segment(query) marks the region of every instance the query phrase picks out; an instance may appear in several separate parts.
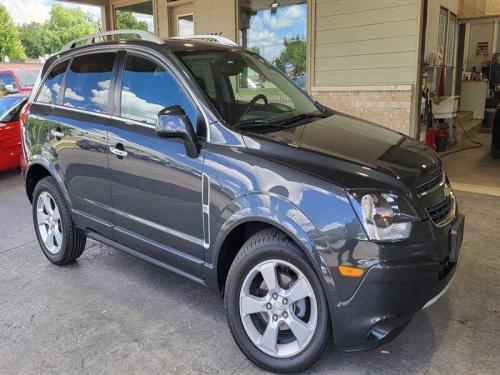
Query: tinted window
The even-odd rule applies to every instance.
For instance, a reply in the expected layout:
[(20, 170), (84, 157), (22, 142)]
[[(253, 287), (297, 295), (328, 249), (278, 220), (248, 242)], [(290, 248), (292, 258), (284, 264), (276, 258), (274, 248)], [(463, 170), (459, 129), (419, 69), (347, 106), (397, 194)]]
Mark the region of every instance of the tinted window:
[(49, 74), (41, 89), (37, 99), (40, 102), (54, 104), (57, 102), (61, 86), (63, 79), (65, 73), (69, 62), (65, 61), (55, 66)]
[(15, 88), (17, 88), (17, 84), (13, 76), (9, 73), (2, 73), (4, 74), (0, 74), (0, 88), (2, 88), (2, 89), (7, 85), (11, 85)]
[(127, 118), (155, 125), (158, 112), (164, 108), (175, 105), (180, 105), (185, 111), (193, 125), (196, 126), (196, 113), (195, 108), (186, 96), (184, 92), (176, 81), (174, 76), (153, 61), (133, 55), (128, 55), (126, 63), (123, 78), (123, 85), (121, 95), (121, 116)]
[(94, 112), (106, 112), (109, 95), (109, 90), (115, 56), (115, 53), (104, 53), (100, 54), (88, 55), (77, 57), (72, 61), (67, 78), (64, 95), (64, 105), (66, 106)]

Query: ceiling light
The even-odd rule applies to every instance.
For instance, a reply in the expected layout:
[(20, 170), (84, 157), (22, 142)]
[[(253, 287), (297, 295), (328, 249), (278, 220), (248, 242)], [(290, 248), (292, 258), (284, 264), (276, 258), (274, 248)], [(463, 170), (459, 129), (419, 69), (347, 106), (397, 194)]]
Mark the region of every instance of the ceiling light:
[(275, 0), (271, 3), (270, 7), (271, 9), (271, 15), (275, 15), (277, 14), (278, 6), (279, 8), (279, 3)]

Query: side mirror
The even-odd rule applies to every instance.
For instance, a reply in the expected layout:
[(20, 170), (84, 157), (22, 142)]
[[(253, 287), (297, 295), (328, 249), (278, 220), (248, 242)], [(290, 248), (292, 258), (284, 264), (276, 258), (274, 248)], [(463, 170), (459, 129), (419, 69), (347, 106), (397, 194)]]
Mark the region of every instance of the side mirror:
[(11, 93), (16, 93), (18, 92), (16, 88), (12, 84), (8, 84), (4, 86), (4, 90), (8, 93), (13, 94)]
[(186, 149), (187, 155), (194, 158), (198, 156), (200, 151), (200, 145), (193, 127), (184, 110), (180, 106), (177, 105), (165, 108), (158, 113), (156, 128), (156, 133), (158, 137), (165, 138), (182, 138)]

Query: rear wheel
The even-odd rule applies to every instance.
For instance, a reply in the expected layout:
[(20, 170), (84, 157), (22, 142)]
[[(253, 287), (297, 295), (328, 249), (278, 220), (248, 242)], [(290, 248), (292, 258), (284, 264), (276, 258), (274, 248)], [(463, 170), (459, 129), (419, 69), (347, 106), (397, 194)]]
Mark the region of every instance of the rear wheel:
[(33, 197), (33, 218), (37, 237), (42, 250), (47, 258), (53, 263), (59, 265), (66, 265), (76, 260), (82, 253), (85, 247), (86, 237), (83, 231), (75, 227), (72, 221), (69, 210), (56, 182), (52, 177), (46, 177), (39, 181), (34, 190)]
[(284, 233), (276, 230), (266, 230), (256, 234), (245, 243), (231, 266), (226, 283), (225, 306), (230, 326), (235, 339), (245, 354), (256, 364), (271, 371), (287, 373), (303, 371), (314, 363), (327, 347), (331, 336), (330, 322), (326, 300), (319, 279), (301, 251)]

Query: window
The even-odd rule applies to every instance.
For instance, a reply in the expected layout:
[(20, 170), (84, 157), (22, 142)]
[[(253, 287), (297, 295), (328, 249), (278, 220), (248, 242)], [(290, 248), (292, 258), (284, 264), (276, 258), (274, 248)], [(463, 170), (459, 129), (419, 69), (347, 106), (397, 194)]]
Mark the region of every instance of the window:
[(174, 105), (178, 105), (182, 107), (190, 119), (191, 123), (196, 127), (196, 112), (195, 108), (177, 82), (174, 76), (156, 63), (148, 59), (133, 55), (128, 55), (124, 70), (121, 97), (121, 116), (130, 119), (150, 124), (155, 124), (157, 119), (157, 114), (163, 109)]
[(17, 84), (12, 74), (8, 73), (1, 73), (0, 76), (0, 89), (4, 89), (6, 85), (12, 85), (14, 89), (17, 89)]
[(153, 5), (153, 1), (149, 0), (150, 1), (139, 1), (133, 4), (124, 6), (116, 7), (114, 11), (115, 29), (123, 29), (146, 30), (154, 33)]
[(110, 82), (112, 77), (112, 72), (116, 53), (102, 53), (97, 54), (81, 56), (74, 58), (68, 72), (64, 95), (64, 105), (66, 106), (94, 112), (106, 112), (108, 103)]
[(445, 54), (446, 36), (446, 32), (448, 21), (448, 10), (441, 8), (440, 11), (439, 21), (438, 38), (438, 42), (437, 51), (439, 55), (443, 58), (444, 58)]
[(65, 61), (56, 65), (49, 74), (40, 91), (36, 100), (43, 103), (55, 104), (57, 103), (64, 75), (67, 69), (69, 61)]
[(193, 14), (188, 14), (184, 15), (179, 15), (177, 18), (177, 24), (178, 36), (185, 37), (191, 36), (194, 35), (194, 19)]
[(288, 75), (300, 87), (304, 88), (306, 83), (307, 27), (307, 1), (303, 0), (271, 1), (249, 0), (240, 0), (239, 21), (239, 40), (241, 46), (259, 54)]
[(25, 71), (19, 71), (17, 72), (17, 76), (19, 80), (24, 87), (33, 87), (35, 83), (38, 76), (38, 71), (35, 71), (27, 70)]
[(291, 117), (308, 115), (317, 116), (323, 115), (309, 97), (300, 90), (287, 79), (275, 68), (250, 53), (237, 51), (220, 51), (202, 52), (178, 51), (177, 55), (189, 69), (201, 88), (211, 100), (223, 118), (229, 123), (235, 125), (279, 122)]

